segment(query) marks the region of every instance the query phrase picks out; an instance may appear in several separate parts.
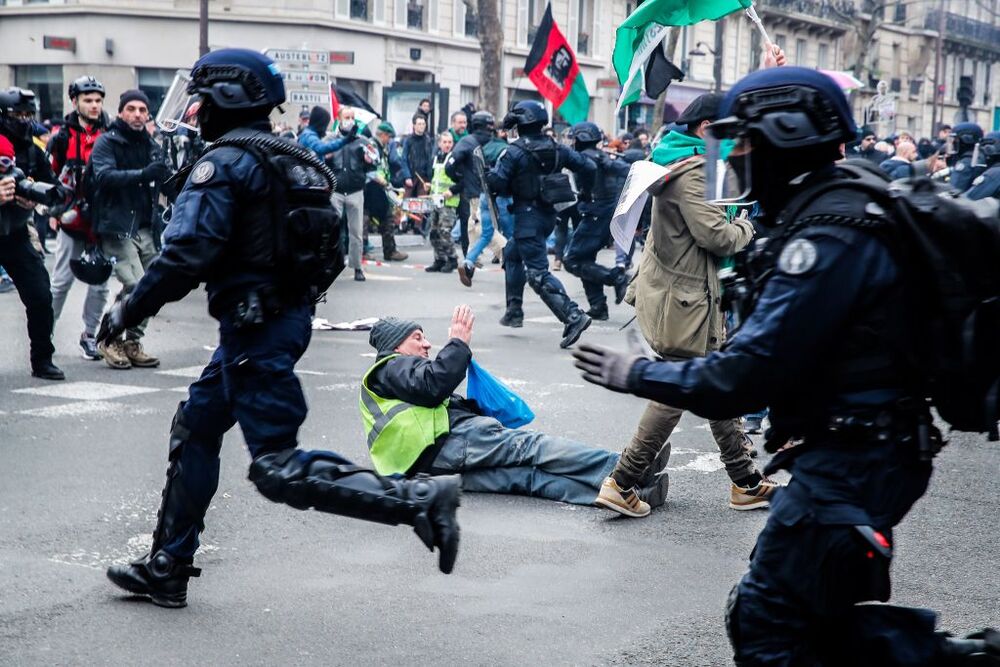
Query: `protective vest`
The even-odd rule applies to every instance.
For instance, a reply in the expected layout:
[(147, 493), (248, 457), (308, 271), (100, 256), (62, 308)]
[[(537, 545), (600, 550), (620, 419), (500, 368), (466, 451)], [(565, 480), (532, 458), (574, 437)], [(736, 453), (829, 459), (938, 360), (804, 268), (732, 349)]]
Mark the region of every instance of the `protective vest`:
[(407, 472), (427, 448), (434, 444), (439, 436), (449, 433), (448, 400), (433, 408), (422, 407), (397, 399), (391, 399), (380, 396), (369, 388), (369, 379), (373, 373), (392, 359), (401, 355), (391, 355), (377, 361), (364, 375), (360, 395), (360, 409), (371, 458), (376, 471), (381, 475), (400, 474)]
[[(435, 159), (433, 166), (433, 173), (431, 183), (431, 195), (442, 195), (446, 190), (455, 193), (455, 181), (448, 176), (445, 170), (444, 160), (440, 160)], [(451, 208), (456, 208), (459, 204), (460, 198), (458, 194), (453, 194), (453, 196), (444, 200), (444, 206)]]

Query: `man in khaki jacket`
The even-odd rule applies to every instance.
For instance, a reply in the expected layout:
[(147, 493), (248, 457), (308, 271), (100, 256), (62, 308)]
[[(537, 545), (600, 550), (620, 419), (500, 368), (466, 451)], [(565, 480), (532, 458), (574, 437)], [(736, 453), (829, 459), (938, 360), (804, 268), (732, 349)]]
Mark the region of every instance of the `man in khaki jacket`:
[[(747, 246), (755, 234), (750, 222), (740, 217), (730, 222), (725, 207), (705, 203), (704, 140), (707, 125), (714, 121), (722, 95), (708, 93), (695, 99), (676, 122), (688, 127), (687, 133), (670, 132), (652, 154), (651, 160), (670, 167), (671, 172), (654, 195), (652, 223), (637, 274), (625, 299), (634, 305), (640, 329), (653, 350), (664, 359), (680, 359), (706, 355), (720, 347), (725, 336), (718, 271), (721, 260)], [(684, 411), (656, 402), (649, 403), (632, 439), (610, 477), (605, 480), (596, 503), (627, 516), (642, 517), (665, 500), (661, 497), (641, 499), (634, 488), (655, 460), (661, 476), (670, 452), (669, 437)], [(744, 433), (739, 418), (709, 422), (731, 482), (730, 507), (740, 510), (766, 507), (776, 485), (764, 478), (751, 460), (752, 444)], [(665, 491), (666, 483), (654, 486)]]

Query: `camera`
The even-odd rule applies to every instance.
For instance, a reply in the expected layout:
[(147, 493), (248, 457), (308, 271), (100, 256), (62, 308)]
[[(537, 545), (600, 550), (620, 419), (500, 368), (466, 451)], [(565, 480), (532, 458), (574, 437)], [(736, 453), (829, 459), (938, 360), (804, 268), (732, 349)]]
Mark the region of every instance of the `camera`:
[(18, 167), (11, 167), (5, 171), (0, 172), (0, 179), (10, 177), (15, 180), (15, 196), (23, 198), (38, 204), (51, 207), (63, 202), (66, 197), (65, 189), (58, 185), (31, 181)]

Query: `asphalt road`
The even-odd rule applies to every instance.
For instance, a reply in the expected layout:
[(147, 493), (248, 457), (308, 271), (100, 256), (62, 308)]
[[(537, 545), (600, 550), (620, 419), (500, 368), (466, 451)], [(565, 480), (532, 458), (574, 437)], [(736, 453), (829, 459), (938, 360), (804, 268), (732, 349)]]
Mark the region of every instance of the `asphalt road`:
[[(0, 295), (0, 594), (0, 665), (234, 664), (467, 665), (575, 664), (724, 665), (730, 655), (722, 624), (724, 597), (741, 574), (766, 512), (733, 512), (726, 507), (728, 484), (705, 421), (686, 415), (674, 437), (668, 505), (645, 520), (626, 520), (602, 510), (521, 497), (465, 494), (460, 512), (463, 542), (455, 573), (445, 577), (409, 528), (384, 526), (275, 505), (260, 497), (246, 478), (248, 459), (238, 429), (226, 436), (220, 487), (208, 517), (198, 564), (205, 572), (190, 584), (188, 609), (172, 612), (126, 597), (105, 580), (105, 567), (141, 554), (149, 543), (163, 479), (170, 419), (190, 380), (210, 356), (217, 337), (201, 291), (167, 307), (149, 325), (146, 348), (163, 359), (160, 369), (115, 371), (76, 354), (83, 289), (77, 285), (56, 328), (57, 363), (67, 372), (67, 383), (50, 383), (29, 377), (23, 311), (15, 293)], [(534, 295), (527, 296), (525, 328), (501, 328), (503, 275), (493, 267), (477, 274), (474, 289), (462, 288), (456, 276), (426, 275), (429, 249), (414, 250), (407, 266), (369, 266), (367, 283), (338, 282), (318, 314), (334, 322), (390, 314), (419, 320), (434, 343), (443, 343), (453, 305), (469, 302), (477, 314), (473, 348), (478, 360), (521, 392), (538, 414), (533, 427), (618, 451), (628, 441), (644, 402), (585, 384), (557, 344), (561, 328)], [(1000, 444), (958, 435), (939, 457), (931, 490), (899, 528), (893, 569), (895, 602), (940, 609), (942, 627), (961, 632), (1000, 622), (1000, 495), (997, 483)], [(358, 410), (358, 380), (373, 359), (366, 332), (317, 332), (298, 369), (311, 409), (301, 435), (302, 447), (332, 449), (364, 463), (367, 459)], [(603, 344), (624, 345), (619, 328), (632, 316), (629, 307), (613, 307), (611, 322), (594, 324), (585, 337)], [(573, 296), (584, 297), (578, 280), (561, 272)]]

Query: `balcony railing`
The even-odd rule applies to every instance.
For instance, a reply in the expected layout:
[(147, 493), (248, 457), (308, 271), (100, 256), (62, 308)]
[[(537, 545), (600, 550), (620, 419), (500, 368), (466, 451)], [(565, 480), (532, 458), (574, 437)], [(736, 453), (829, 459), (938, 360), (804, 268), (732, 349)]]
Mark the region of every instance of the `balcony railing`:
[[(945, 12), (945, 21), (944, 38), (954, 40), (959, 39), (973, 41), (993, 51), (1000, 51), (1000, 27), (950, 12)], [(939, 27), (940, 15), (939, 10), (931, 10), (926, 14), (924, 28), (930, 30), (937, 31)]]
[(857, 9), (854, 2), (850, 0), (762, 0), (759, 4), (762, 9), (771, 9), (787, 13), (796, 13), (835, 22), (848, 22), (854, 19), (857, 14)]

